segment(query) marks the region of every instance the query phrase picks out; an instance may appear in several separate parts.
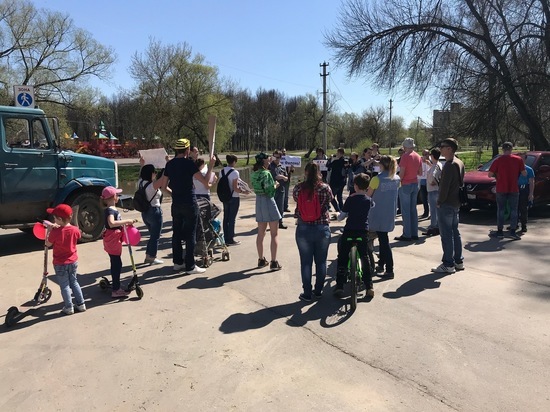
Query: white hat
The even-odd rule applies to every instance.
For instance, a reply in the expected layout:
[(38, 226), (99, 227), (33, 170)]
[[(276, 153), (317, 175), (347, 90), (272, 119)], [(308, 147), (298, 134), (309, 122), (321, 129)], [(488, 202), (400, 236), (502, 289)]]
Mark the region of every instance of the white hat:
[(408, 137), (406, 138), (405, 138), (402, 144), (403, 148), (413, 148), (413, 150), (416, 146), (413, 138)]

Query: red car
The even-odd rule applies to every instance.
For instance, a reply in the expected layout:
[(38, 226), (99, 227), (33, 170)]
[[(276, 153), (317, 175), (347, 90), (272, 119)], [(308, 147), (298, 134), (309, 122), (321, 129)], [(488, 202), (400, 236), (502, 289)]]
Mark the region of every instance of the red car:
[[(496, 157), (479, 167), (477, 171), (472, 171), (465, 173), (464, 181), (467, 191), (468, 201), (469, 205), (465, 209), (478, 208), (478, 209), (485, 208), (496, 207), (496, 182), (494, 178), (487, 177), (490, 166)], [(534, 205), (545, 205), (550, 203), (550, 152), (544, 151), (528, 151), (526, 157), (525, 164), (533, 168), (535, 176)]]

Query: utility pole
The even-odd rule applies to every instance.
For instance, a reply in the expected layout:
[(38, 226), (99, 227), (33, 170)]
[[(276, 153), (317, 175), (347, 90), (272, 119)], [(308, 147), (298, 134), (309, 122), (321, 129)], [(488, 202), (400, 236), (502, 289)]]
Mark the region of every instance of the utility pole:
[(392, 99), (390, 99), (389, 102), (390, 103), (389, 110), (390, 110), (389, 115), (389, 153), (391, 156), (392, 146), (392, 104)]
[(321, 77), (323, 77), (323, 148), (326, 154), (327, 152), (327, 98), (326, 81), (326, 77), (331, 73), (327, 73), (326, 68), (330, 64), (325, 62), (324, 62), (319, 66), (323, 68), (323, 73), (320, 74)]

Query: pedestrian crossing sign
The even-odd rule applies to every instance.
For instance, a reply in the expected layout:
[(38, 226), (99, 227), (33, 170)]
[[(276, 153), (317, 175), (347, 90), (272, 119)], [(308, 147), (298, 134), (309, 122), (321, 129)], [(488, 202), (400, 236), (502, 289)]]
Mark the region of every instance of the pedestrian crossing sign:
[(14, 86), (15, 106), (24, 107), (28, 107), (32, 108), (35, 106), (34, 95), (34, 86), (22, 85), (20, 86)]

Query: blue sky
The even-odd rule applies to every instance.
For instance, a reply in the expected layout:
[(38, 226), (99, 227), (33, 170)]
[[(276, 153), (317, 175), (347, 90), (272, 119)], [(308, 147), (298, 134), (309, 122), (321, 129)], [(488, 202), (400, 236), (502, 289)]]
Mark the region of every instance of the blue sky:
[(407, 101), (399, 94), (392, 95), (372, 89), (364, 78), (348, 80), (344, 68), (337, 67), (331, 60), (332, 52), (323, 45), (323, 34), (335, 27), (340, 4), (339, 0), (281, 0), (270, 2), (259, 0), (136, 0), (132, 1), (120, 0), (34, 0), (36, 6), (69, 14), (77, 26), (91, 32), (96, 40), (113, 48), (118, 56), (110, 83), (92, 83), (109, 96), (120, 88), (130, 89), (135, 84), (127, 72), (134, 52), (145, 52), (151, 36), (166, 45), (187, 42), (195, 53), (204, 55), (208, 63), (218, 67), (221, 76), (232, 79), (242, 88), (248, 88), (253, 94), (260, 88), (277, 90), (290, 97), (308, 93), (317, 94), (321, 102), (322, 82), (320, 64), (326, 61), (328, 65), (327, 89), (341, 96), (338, 103), (341, 112), (361, 113), (371, 107), (389, 107), (389, 98), (393, 100), (393, 116), (403, 116), (407, 124), (418, 118), (431, 125), (433, 108), (426, 102)]

